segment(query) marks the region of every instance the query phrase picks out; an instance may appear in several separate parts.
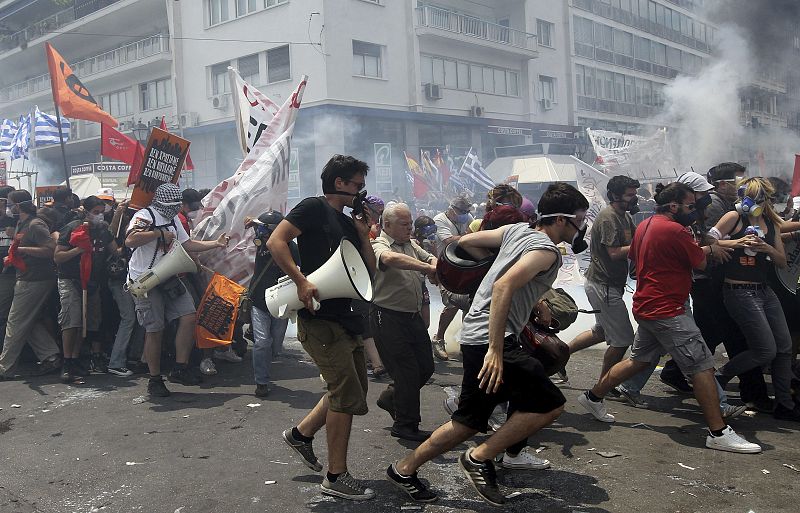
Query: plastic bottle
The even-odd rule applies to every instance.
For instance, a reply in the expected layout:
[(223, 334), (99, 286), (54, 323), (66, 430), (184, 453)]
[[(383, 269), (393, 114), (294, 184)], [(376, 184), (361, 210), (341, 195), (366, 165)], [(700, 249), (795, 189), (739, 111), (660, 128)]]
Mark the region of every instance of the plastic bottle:
[[(762, 232), (760, 226), (755, 226), (751, 225), (746, 228), (744, 232), (744, 236), (753, 235), (758, 237), (762, 237)], [(751, 249), (745, 248), (744, 253), (749, 256), (755, 256), (757, 253)]]

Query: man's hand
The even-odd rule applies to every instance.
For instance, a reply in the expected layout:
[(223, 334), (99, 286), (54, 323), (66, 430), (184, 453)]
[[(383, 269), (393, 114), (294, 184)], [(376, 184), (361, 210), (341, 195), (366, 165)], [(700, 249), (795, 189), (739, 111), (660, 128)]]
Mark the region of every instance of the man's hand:
[(225, 234), (227, 233), (224, 233), (215, 241), (218, 248), (223, 248), (227, 247), (230, 239), (231, 238)]
[(502, 382), (503, 366), (503, 359), (502, 350), (498, 353), (489, 349), (484, 359), (484, 363), (478, 375), (480, 381), (479, 386), (481, 389), (485, 389), (486, 393), (495, 393)]
[(314, 302), (313, 299), (319, 299), (319, 293), (317, 287), (305, 278), (301, 283), (297, 285), (297, 289), (298, 299), (303, 302), (306, 308), (312, 315), (315, 314)]
[(354, 222), (359, 235), (363, 239), (368, 239), (372, 223), (371, 218), (369, 214), (369, 209), (365, 208), (360, 216), (356, 216), (355, 213), (351, 213), (351, 216)]
[(713, 253), (711, 256), (714, 262), (721, 263), (726, 263), (731, 259), (733, 250), (732, 248), (721, 247), (718, 245), (713, 245)]
[(127, 208), (129, 204), (129, 201), (124, 201), (120, 203), (119, 203), (116, 210), (119, 211), (124, 212)]
[(175, 238), (175, 233), (169, 230), (161, 230), (164, 241), (167, 247), (169, 247)]

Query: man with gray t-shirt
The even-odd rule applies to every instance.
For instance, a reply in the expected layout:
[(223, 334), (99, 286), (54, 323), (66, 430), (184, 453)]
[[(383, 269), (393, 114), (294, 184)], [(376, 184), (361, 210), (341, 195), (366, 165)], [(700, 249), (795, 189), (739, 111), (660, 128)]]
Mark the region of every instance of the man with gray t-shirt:
[(531, 455), (521, 450), (528, 437), (551, 423), (562, 413), (565, 400), (561, 392), (549, 379), (541, 363), (520, 346), (519, 336), (534, 310), (539, 323), (550, 325), (550, 312), (538, 298), (552, 286), (562, 261), (557, 243), (569, 242), (577, 253), (586, 248), (583, 238), (586, 231), (585, 215), (589, 205), (585, 197), (571, 185), (561, 182), (550, 185), (539, 202), (539, 219), (536, 227), (521, 223), (464, 235), (458, 244), (475, 258), (484, 258), (496, 253), (496, 259), (482, 280), (464, 321), (460, 339), (464, 368), (459, 404), (450, 421), (440, 427), (414, 451), (387, 468), (388, 479), (416, 501), (431, 502), (438, 497), (417, 478), (417, 469), (426, 462), (456, 446), (479, 432), (487, 432), (489, 418), (496, 405), (509, 400), (509, 416), (507, 422), (484, 443), (463, 453), (459, 459), (462, 468), (481, 497), (490, 504), (501, 506), (506, 501), (498, 486), (493, 459), (504, 451), (502, 466), (509, 468), (530, 468)]

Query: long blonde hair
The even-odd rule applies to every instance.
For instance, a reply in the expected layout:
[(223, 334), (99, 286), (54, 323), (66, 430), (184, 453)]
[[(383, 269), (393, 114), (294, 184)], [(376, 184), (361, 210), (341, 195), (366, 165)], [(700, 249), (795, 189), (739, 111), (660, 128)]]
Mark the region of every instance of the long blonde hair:
[(770, 219), (776, 227), (780, 227), (783, 221), (779, 215), (775, 211), (772, 205), (770, 198), (774, 195), (776, 191), (774, 187), (767, 179), (760, 177), (753, 177), (744, 181), (740, 186), (745, 188), (744, 195), (756, 200), (759, 198), (764, 198), (763, 209), (762, 215)]

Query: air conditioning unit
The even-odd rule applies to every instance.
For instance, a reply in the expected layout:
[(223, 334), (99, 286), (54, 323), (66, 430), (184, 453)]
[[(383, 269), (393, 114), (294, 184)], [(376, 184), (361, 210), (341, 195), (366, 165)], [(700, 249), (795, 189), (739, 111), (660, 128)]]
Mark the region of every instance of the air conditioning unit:
[(181, 128), (193, 127), (198, 125), (198, 116), (197, 112), (186, 112), (179, 115), (179, 123)]
[(426, 99), (431, 100), (437, 100), (442, 99), (440, 86), (437, 84), (429, 83), (425, 83), (424, 87)]
[(117, 129), (118, 131), (123, 132), (131, 129), (132, 127), (128, 125), (131, 122), (125, 121), (120, 121), (118, 126)]
[(228, 104), (228, 96), (223, 94), (224, 95), (214, 95), (212, 98), (212, 106), (216, 109), (223, 110), (227, 108)]
[(547, 98), (543, 98), (541, 101), (542, 108), (545, 110), (550, 110), (554, 107), (552, 105), (552, 100)]
[(473, 117), (482, 117), (484, 114), (484, 107), (478, 106), (472, 106), (470, 109), (470, 116)]

